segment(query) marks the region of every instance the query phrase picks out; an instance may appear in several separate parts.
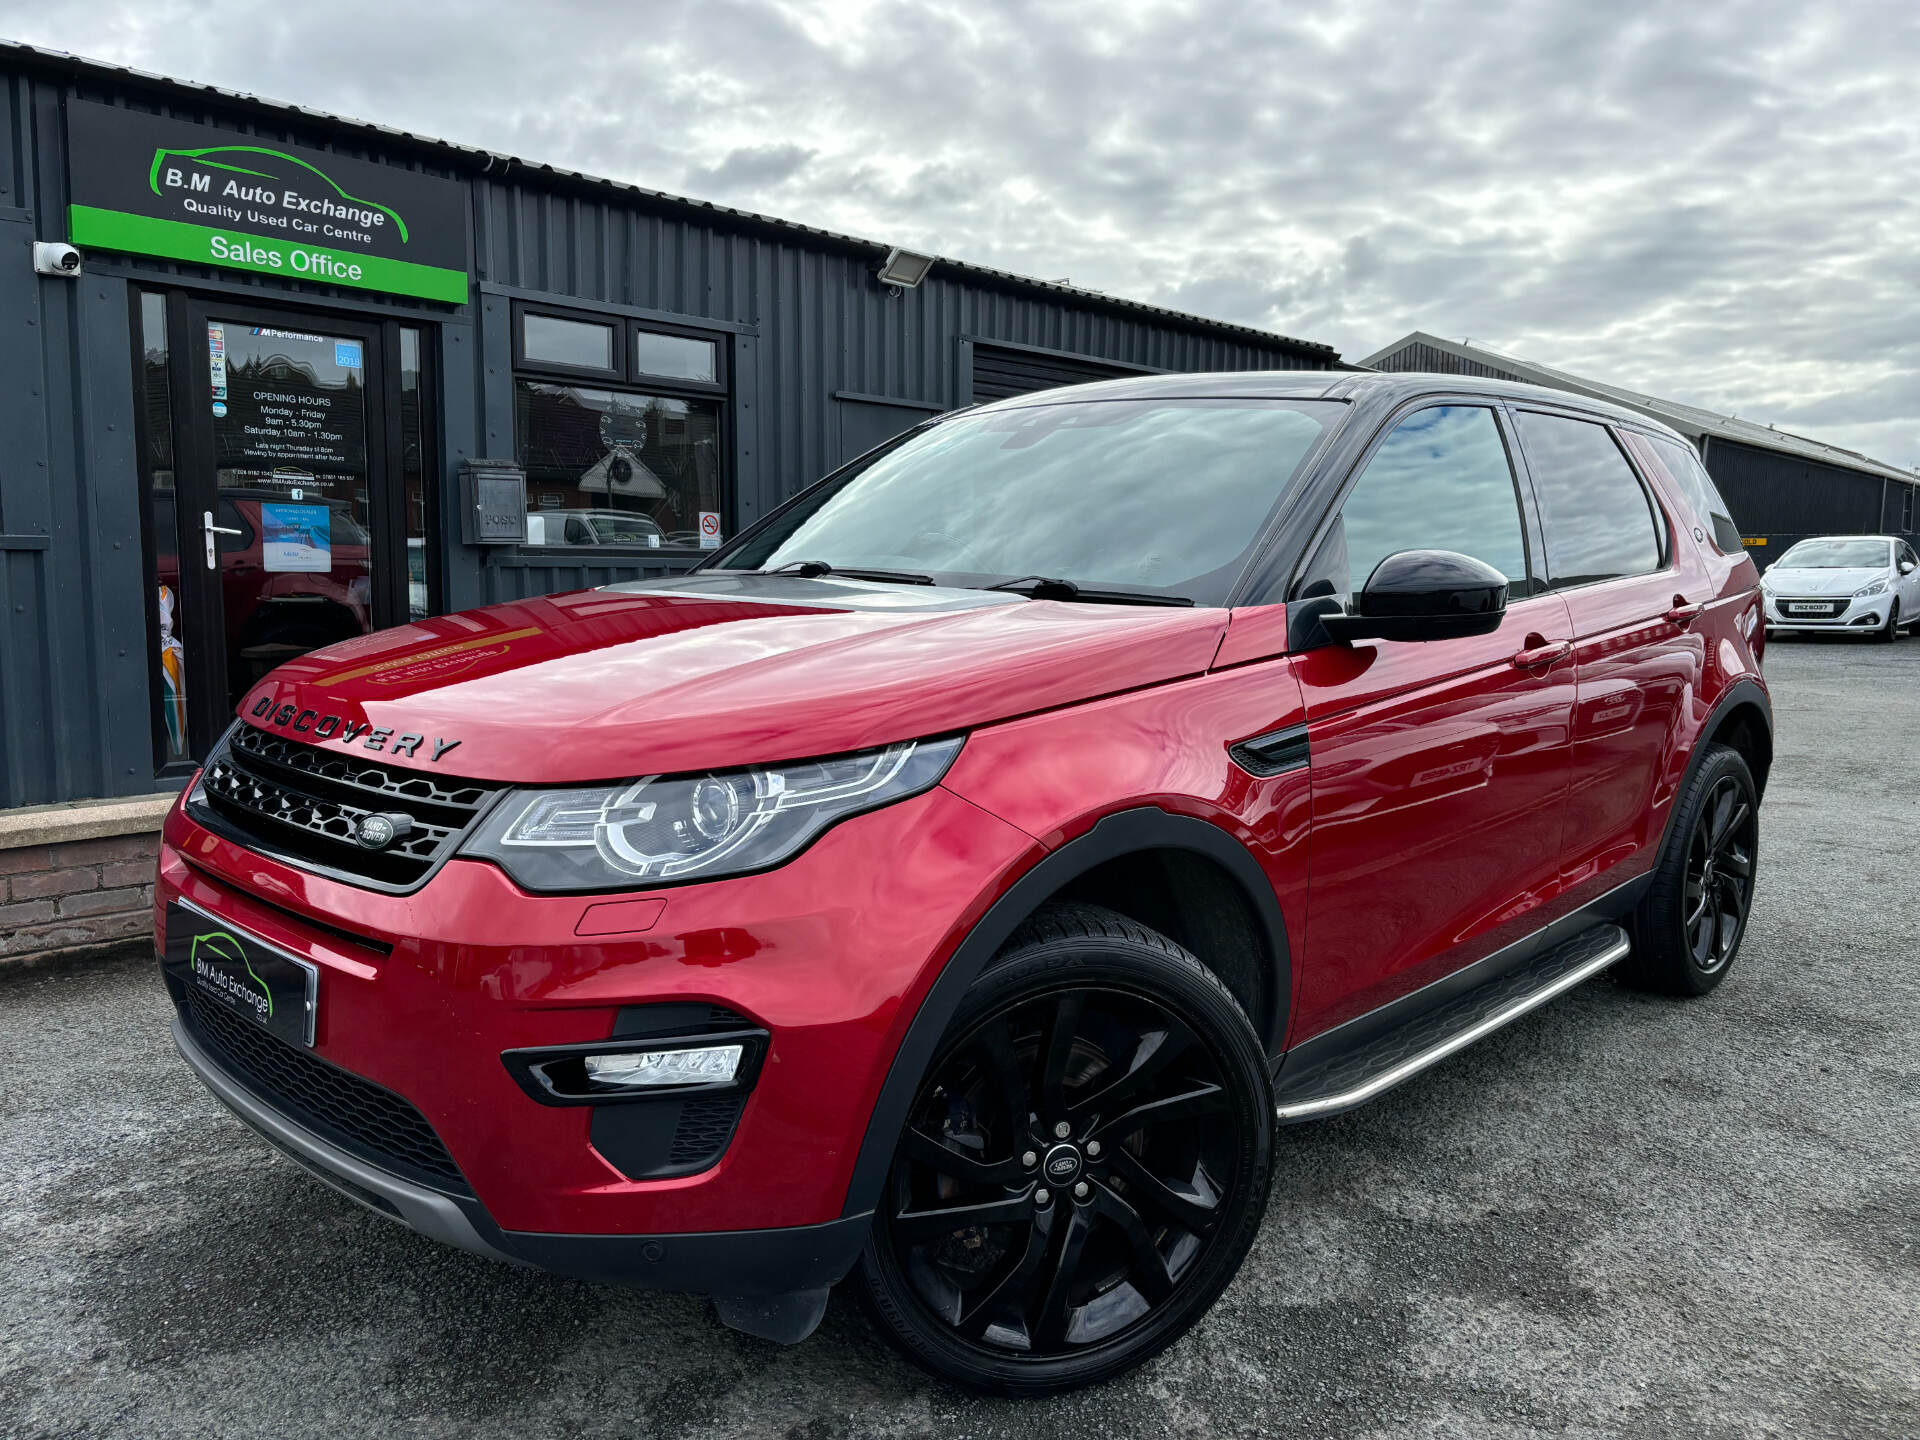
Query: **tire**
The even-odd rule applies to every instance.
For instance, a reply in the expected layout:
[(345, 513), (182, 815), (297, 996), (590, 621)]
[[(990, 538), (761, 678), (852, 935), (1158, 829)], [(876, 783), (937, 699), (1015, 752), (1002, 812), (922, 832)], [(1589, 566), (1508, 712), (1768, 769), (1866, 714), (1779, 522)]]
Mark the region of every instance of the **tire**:
[[(1099, 906), (1047, 905), (1022, 926), (966, 994), (913, 1103), (854, 1286), (879, 1328), (911, 1358), (936, 1374), (980, 1391), (1035, 1396), (1098, 1382), (1135, 1367), (1173, 1343), (1207, 1311), (1238, 1269), (1261, 1223), (1272, 1179), (1274, 1108), (1267, 1058), (1255, 1031), (1229, 991), (1188, 952), (1158, 933)], [(972, 1223), (948, 1225), (949, 1210)]]
[(1902, 625), (1899, 616), (1900, 612), (1899, 601), (1894, 599), (1886, 624), (1880, 629), (1874, 632), (1874, 640), (1880, 643), (1892, 643), (1898, 638)]
[(1729, 746), (1708, 742), (1706, 756), (1685, 783), (1651, 888), (1632, 917), (1634, 950), (1614, 973), (1625, 983), (1651, 992), (1701, 997), (1720, 984), (1731, 969), (1746, 931), (1757, 871), (1758, 793), (1745, 758)]

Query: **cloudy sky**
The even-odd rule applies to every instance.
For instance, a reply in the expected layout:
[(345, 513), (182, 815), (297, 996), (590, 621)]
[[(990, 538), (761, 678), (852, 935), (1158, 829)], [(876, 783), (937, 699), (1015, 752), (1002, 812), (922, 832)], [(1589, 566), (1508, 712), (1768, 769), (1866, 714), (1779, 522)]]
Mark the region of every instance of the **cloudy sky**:
[(1911, 0), (1561, 0), (1557, 3), (1197, 0), (1024, 4), (1011, 0), (553, 0), (438, 8), (347, 0), (309, 6), (158, 0), (25, 6), (0, 0), (0, 34), (280, 99), (1333, 344), (1355, 360), (1414, 328), (1475, 340), (1579, 372), (1816, 435), (1906, 465), (1920, 465), (1920, 5)]

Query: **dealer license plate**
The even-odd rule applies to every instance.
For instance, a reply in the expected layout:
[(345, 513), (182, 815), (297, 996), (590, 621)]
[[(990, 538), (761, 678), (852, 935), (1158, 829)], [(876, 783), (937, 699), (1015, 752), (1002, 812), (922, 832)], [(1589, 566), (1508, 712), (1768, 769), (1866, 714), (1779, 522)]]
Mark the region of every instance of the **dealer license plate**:
[(1786, 607), (1789, 613), (1811, 615), (1825, 615), (1832, 609), (1829, 605), (1822, 603), (1791, 603)]
[(222, 1006), (291, 1043), (312, 1046), (317, 1005), (318, 968), (184, 902), (173, 901), (166, 910), (166, 964), (184, 976), (202, 998)]

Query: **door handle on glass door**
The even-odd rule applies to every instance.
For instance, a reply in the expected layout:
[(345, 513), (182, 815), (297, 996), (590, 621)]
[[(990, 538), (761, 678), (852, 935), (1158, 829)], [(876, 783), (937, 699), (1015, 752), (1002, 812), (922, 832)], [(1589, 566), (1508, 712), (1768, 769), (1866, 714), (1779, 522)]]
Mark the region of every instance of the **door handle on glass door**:
[(1511, 657), (1511, 662), (1516, 668), (1529, 669), (1536, 667), (1549, 667), (1572, 653), (1573, 646), (1570, 641), (1549, 642), (1537, 634), (1529, 634), (1526, 638), (1526, 647)]
[(215, 535), (239, 536), (245, 533), (239, 529), (215, 525), (212, 511), (203, 511), (203, 522), (206, 565), (209, 570), (218, 569), (218, 561)]
[(1668, 621), (1685, 628), (1706, 609), (1705, 603), (1688, 603), (1683, 596), (1677, 595), (1673, 597), (1673, 604), (1665, 613), (1664, 618)]

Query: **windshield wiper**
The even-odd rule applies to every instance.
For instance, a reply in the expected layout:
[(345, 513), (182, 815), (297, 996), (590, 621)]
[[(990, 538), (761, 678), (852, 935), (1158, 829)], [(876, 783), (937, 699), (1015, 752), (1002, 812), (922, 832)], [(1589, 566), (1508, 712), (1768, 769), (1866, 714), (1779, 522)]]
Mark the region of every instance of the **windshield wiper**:
[(1192, 607), (1195, 602), (1191, 597), (1146, 591), (1088, 588), (1066, 579), (1033, 575), (985, 587), (991, 590), (1017, 592), (1029, 598), (1096, 603), (1127, 604), (1178, 607)]
[(773, 569), (757, 572), (772, 575), (792, 574), (805, 578), (817, 578), (830, 575), (884, 582), (923, 585), (931, 585), (935, 583), (931, 576), (919, 573), (850, 566), (837, 566), (823, 560), (801, 560), (787, 563)]

